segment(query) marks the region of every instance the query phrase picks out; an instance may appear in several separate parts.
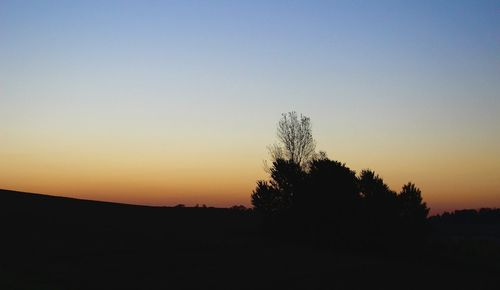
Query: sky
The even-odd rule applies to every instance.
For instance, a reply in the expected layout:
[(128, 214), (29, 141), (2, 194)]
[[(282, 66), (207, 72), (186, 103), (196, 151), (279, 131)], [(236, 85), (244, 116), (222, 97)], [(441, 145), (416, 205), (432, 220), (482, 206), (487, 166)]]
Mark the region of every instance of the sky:
[(461, 208), (500, 207), (500, 1), (77, 1), (12, 1), (0, 0), (0, 188), (92, 199), (152, 205), (205, 204), (213, 206), (250, 205), (250, 195), (257, 180), (265, 178), (264, 161), (269, 158), (266, 147), (276, 141), (276, 126), (283, 112), (296, 111), (310, 117), (318, 150), (325, 150), (330, 158), (344, 162), (356, 172), (370, 167), (397, 192), (408, 180), (416, 183), (433, 213)]

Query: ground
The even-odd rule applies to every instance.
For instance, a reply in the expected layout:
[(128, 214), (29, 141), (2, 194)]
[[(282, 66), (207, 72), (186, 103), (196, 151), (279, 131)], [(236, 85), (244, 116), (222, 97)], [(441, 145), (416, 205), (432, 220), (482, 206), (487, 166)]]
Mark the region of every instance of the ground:
[(456, 252), (443, 250), (442, 255), (434, 250), (420, 256), (403, 256), (319, 247), (294, 243), (260, 234), (260, 217), (253, 213), (227, 209), (154, 207), (136, 206), (71, 199), (0, 190), (0, 223), (2, 235), (0, 245), (0, 289), (231, 289), (413, 289), (498, 289), (500, 264), (482, 256), (461, 259), (454, 256)]

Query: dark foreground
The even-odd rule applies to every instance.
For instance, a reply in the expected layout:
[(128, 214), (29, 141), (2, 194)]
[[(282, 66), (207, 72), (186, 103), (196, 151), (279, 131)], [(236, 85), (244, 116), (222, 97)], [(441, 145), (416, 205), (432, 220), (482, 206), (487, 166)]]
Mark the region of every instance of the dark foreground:
[(254, 289), (493, 289), (500, 289), (500, 244), (498, 240), (485, 238), (460, 238), (440, 230), (429, 239), (426, 249), (417, 255), (382, 254), (378, 252), (316, 248), (266, 237), (259, 233), (259, 217), (252, 213), (226, 209), (204, 208), (169, 208), (136, 206), (80, 200), (0, 190), (0, 289)]

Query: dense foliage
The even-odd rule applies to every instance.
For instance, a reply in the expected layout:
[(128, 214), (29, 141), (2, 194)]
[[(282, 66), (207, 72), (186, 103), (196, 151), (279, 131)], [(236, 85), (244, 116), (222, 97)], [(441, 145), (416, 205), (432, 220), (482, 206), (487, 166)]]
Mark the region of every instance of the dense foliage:
[[(328, 158), (325, 153), (316, 154), (308, 153), (305, 157), (297, 159), (293, 152), (286, 153), (287, 148), (295, 150), (293, 146), (277, 146), (273, 147), (286, 151), (272, 155), (273, 159), (269, 169), (270, 177), (269, 181), (259, 180), (251, 196), (254, 209), (266, 217), (265, 227), (275, 233), (290, 233), (322, 240), (322, 241), (357, 240), (368, 237), (395, 238), (415, 238), (423, 235), (426, 229), (429, 208), (423, 200), (420, 189), (414, 184), (410, 182), (404, 185), (399, 193), (391, 190), (381, 177), (371, 170), (364, 170), (358, 175), (343, 163)], [(278, 132), (301, 132), (300, 136), (311, 136), (309, 118), (306, 119), (308, 132), (304, 132), (302, 123), (293, 119), (294, 113), (285, 114), (279, 124)], [(294, 144), (293, 133), (285, 142)], [(314, 144), (313, 139), (308, 139), (310, 144)]]

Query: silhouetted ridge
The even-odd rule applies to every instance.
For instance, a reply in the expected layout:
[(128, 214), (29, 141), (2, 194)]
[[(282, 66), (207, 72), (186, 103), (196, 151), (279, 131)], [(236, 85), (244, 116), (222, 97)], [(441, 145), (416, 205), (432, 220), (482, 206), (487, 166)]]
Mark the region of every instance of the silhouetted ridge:
[(149, 206), (120, 203), (103, 201), (99, 201), (86, 199), (67, 197), (35, 193), (0, 189), (0, 199), (3, 205), (8, 207), (8, 205), (14, 203), (27, 205), (32, 204), (41, 205), (45, 203), (49, 203), (52, 205), (77, 205), (110, 206), (117, 207), (115, 206), (132, 207), (149, 207)]

